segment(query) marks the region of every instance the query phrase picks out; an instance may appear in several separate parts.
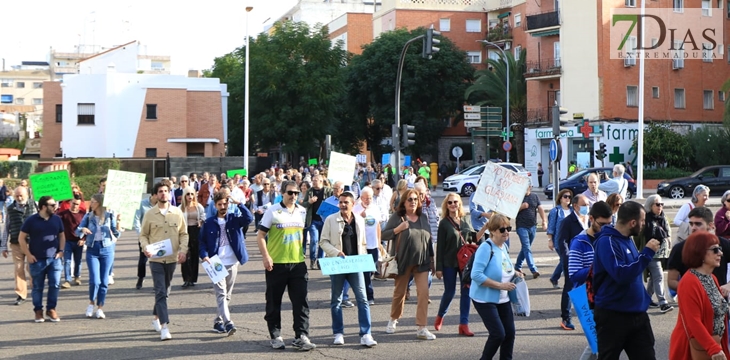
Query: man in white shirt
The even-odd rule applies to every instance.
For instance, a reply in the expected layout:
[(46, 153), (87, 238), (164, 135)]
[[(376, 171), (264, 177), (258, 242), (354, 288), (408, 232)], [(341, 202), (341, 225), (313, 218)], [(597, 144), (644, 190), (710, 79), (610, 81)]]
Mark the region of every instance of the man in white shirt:
[[(381, 239), (381, 229), (380, 224), (382, 220), (380, 207), (374, 201), (373, 188), (365, 187), (362, 191), (359, 201), (352, 211), (364, 219), (365, 227), (366, 249), (368, 254), (373, 257), (373, 261), (377, 264), (379, 252), (379, 246)], [(374, 293), (371, 278), (373, 273), (366, 272), (364, 276), (367, 299), (370, 305), (374, 305)]]
[(615, 193), (619, 193), (625, 201), (628, 189), (628, 181), (624, 179), (625, 167), (620, 164), (616, 164), (613, 169), (613, 178), (599, 185), (597, 189), (604, 191), (608, 195)]

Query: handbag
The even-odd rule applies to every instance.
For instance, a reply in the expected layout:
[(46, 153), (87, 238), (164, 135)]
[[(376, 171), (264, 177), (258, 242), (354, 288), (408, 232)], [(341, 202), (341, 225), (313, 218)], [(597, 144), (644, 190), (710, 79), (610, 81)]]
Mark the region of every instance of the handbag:
[[(375, 277), (382, 279), (394, 278), (398, 275), (398, 271), (397, 256), (387, 256), (381, 260), (378, 265), (378, 273)], [(401, 238), (401, 232), (396, 237), (396, 245), (395, 250), (396, 254), (399, 247), (399, 243)], [(401, 220), (405, 221), (402, 217)]]
[[(689, 338), (689, 346), (690, 350), (691, 360), (711, 360), (711, 356), (707, 352), (695, 338)], [(712, 337), (715, 342), (719, 345), (721, 344), (721, 337), (718, 335), (713, 335)], [(687, 332), (683, 317), (680, 315), (685, 332), (687, 335), (689, 337), (689, 334)]]

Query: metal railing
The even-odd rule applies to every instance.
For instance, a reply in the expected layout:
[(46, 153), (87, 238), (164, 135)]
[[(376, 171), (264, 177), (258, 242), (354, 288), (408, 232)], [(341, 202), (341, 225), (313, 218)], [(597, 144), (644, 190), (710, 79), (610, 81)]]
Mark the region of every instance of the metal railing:
[(526, 71), (524, 75), (525, 78), (544, 76), (557, 75), (561, 74), (561, 58), (548, 58), (546, 59), (542, 59), (538, 61), (526, 61)]
[(534, 30), (548, 27), (557, 26), (560, 24), (559, 17), (559, 12), (555, 10), (550, 11), (529, 15), (527, 15), (525, 24), (526, 30)]

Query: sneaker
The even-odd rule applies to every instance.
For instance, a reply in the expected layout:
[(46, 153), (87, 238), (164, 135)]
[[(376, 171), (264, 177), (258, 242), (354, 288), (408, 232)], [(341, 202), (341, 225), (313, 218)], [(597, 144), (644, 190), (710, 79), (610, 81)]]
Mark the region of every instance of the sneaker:
[(396, 320), (390, 320), (387, 325), (386, 329), (386, 333), (391, 334), (395, 333), (398, 321)]
[(335, 333), (334, 338), (333, 345), (344, 345), (344, 343), (345, 343), (343, 334), (338, 334), (340, 333), (336, 334)]
[(387, 278), (373, 277), (374, 280), (379, 281), (385, 281), (389, 280)]
[(35, 320), (33, 320), (37, 323), (41, 323), (45, 322), (45, 319), (43, 315), (43, 311), (41, 310), (35, 310)]
[(300, 335), (300, 337), (299, 338), (294, 340), (292, 344), (295, 347), (302, 351), (309, 351), (317, 347), (316, 346), (316, 345), (312, 343), (311, 342), (308, 337), (304, 335)]
[(152, 323), (153, 329), (157, 332), (161, 332), (162, 328), (161, 323), (160, 325), (159, 319), (156, 319), (152, 321)]
[(105, 315), (102, 309), (97, 309), (96, 313), (95, 315), (97, 319), (105, 319)]
[(92, 318), (94, 310), (94, 305), (88, 305), (86, 310), (85, 315), (88, 318)]
[(417, 331), (417, 337), (418, 339), (427, 340), (435, 340), (436, 336), (430, 332), (427, 328), (423, 328)]
[(342, 302), (342, 307), (347, 308), (351, 308), (355, 306), (350, 300), (346, 300)]
[(575, 330), (575, 326), (572, 324), (570, 320), (563, 320), (561, 323), (561, 327), (565, 330)]
[(375, 303), (374, 299), (372, 299), (368, 301), (368, 304), (372, 306), (373, 305), (375, 305)]
[(550, 281), (552, 285), (553, 289), (561, 289), (561, 288), (558, 283), (559, 282), (555, 281), (550, 280)]
[(215, 332), (221, 334), (226, 333), (226, 330), (223, 323), (221, 322), (215, 322), (213, 328), (213, 332)]
[(60, 321), (60, 317), (57, 314), (57, 313), (55, 309), (50, 309), (46, 311), (46, 314), (51, 322), (58, 322)]
[(71, 288), (71, 286), (70, 282), (67, 281), (65, 282), (61, 285), (62, 290), (63, 289), (67, 289)]
[(273, 349), (285, 349), (285, 347), (286, 347), (282, 337), (279, 336), (274, 339), (271, 340), (270, 343)]
[(366, 334), (362, 336), (360, 342), (361, 345), (369, 347), (373, 347), (377, 345), (377, 343), (370, 334)]
[(165, 327), (161, 329), (161, 341), (169, 340), (173, 338), (172, 337), (167, 327)]
[(15, 300), (14, 305), (18, 306), (19, 305), (23, 304), (26, 300), (26, 299), (19, 296), (16, 298), (16, 302)]
[(114, 280), (114, 276), (112, 275), (110, 275), (108, 279), (108, 283), (109, 285), (113, 285), (115, 283)]
[(665, 313), (673, 310), (674, 308), (674, 307), (668, 304), (664, 304), (660, 306), (660, 311), (661, 313)]
[(227, 336), (231, 336), (235, 334), (237, 330), (235, 326), (232, 322), (229, 322), (225, 327), (225, 331), (227, 334)]
[(74, 285), (80, 286), (82, 283), (80, 279), (80, 277), (75, 277), (73, 280)]
[(659, 304), (653, 301), (651, 301), (649, 305), (650, 308), (658, 308), (659, 306)]
[(144, 282), (144, 278), (140, 278), (142, 277), (138, 278), (136, 285), (136, 289), (138, 290), (141, 289)]

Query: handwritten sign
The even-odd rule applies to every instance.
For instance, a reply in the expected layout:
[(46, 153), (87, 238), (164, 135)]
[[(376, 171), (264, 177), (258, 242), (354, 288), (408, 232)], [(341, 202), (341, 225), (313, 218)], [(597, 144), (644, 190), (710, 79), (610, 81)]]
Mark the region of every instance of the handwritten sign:
[(73, 194), (67, 169), (58, 171), (48, 172), (30, 175), (30, 186), (33, 192), (34, 198), (37, 200), (44, 196), (51, 196), (57, 201), (68, 200), (73, 198)]
[(348, 185), (352, 183), (357, 162), (356, 157), (332, 151), (330, 155), (328, 173), (328, 178), (332, 180), (333, 183), (337, 181), (342, 181), (343, 183)]
[(351, 255), (353, 256), (339, 257), (326, 257), (318, 259), (318, 263), (320, 266), (323, 275), (331, 275), (355, 273), (366, 272), (375, 272), (375, 264), (371, 255)]
[(327, 217), (340, 211), (339, 208), (339, 201), (336, 197), (332, 196), (323, 201), (318, 209), (317, 213), (324, 221)]
[(139, 209), (141, 198), (145, 191), (145, 174), (115, 170), (108, 170), (106, 187), (103, 206), (112, 209), (121, 216), (121, 222), (120, 226), (123, 228), (132, 228), (135, 212)]
[(318, 162), (316, 158), (313, 158), (308, 160), (308, 165), (315, 166), (319, 163)]
[(206, 272), (213, 283), (215, 284), (225, 279), (229, 274), (227, 270), (220, 259), (218, 255), (213, 255), (215, 256), (209, 258), (209, 262), (202, 261), (201, 263)]
[(228, 170), (226, 173), (226, 174), (228, 178), (232, 178), (236, 175), (238, 174), (242, 176), (247, 176), (247, 170), (245, 169), (238, 169), (234, 170)]
[(525, 194), (530, 184), (530, 180), (528, 177), (519, 175), (513, 171), (498, 165), (490, 161), (486, 163), (485, 168), (481, 175), (474, 197), (474, 203), (482, 205), (485, 209), (495, 211), (511, 218), (515, 218), (520, 209)]
[(593, 354), (598, 354), (597, 335), (596, 325), (595, 323), (593, 311), (589, 307), (586, 288), (585, 284), (571, 290), (568, 294), (572, 301), (583, 330)]
[(382, 166), (387, 166), (385, 165), (390, 164), (391, 156), (391, 154), (383, 154), (382, 157), (382, 161), (381, 159)]
[(367, 155), (365, 154), (357, 154), (356, 157), (357, 163), (366, 163), (367, 161)]

